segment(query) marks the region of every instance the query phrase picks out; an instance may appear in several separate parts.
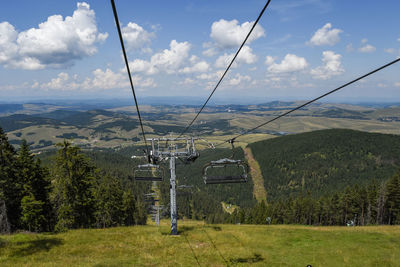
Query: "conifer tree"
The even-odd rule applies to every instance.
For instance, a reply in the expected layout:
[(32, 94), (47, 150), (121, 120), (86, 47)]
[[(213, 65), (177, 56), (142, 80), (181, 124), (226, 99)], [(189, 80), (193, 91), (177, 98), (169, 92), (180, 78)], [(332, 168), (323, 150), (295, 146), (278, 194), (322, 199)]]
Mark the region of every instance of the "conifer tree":
[(26, 226), (25, 230), (44, 231), (50, 231), (52, 218), (50, 199), (49, 201), (50, 185), (49, 174), (46, 168), (42, 167), (39, 159), (35, 159), (30, 150), (26, 140), (23, 140), (16, 159), (16, 163), (19, 179), (22, 182), (23, 186), (21, 197), (21, 219), (23, 219), (22, 226)]
[(17, 173), (15, 153), (14, 148), (10, 144), (6, 135), (0, 126), (0, 186), (5, 204), (7, 212), (8, 221), (10, 225), (12, 231), (18, 229), (20, 226), (20, 201), (22, 197), (23, 184), (19, 179)]
[(397, 173), (388, 181), (386, 186), (387, 190), (387, 202), (386, 202), (388, 214), (388, 224), (393, 224), (400, 223), (400, 173)]
[(106, 174), (103, 178), (98, 180), (98, 183), (95, 189), (94, 194), (96, 202), (96, 210), (95, 214), (96, 218), (97, 226), (102, 228), (121, 225), (124, 223), (124, 219), (125, 215), (123, 203), (123, 192), (121, 184), (119, 180)]
[(58, 146), (60, 147), (56, 157), (56, 163), (54, 171), (54, 186), (52, 196), (55, 208), (57, 218), (56, 231), (64, 231), (73, 228), (85, 228), (93, 226), (95, 221), (94, 215), (95, 209), (94, 189), (96, 178), (96, 169), (86, 157), (80, 153), (80, 149), (66, 141)]

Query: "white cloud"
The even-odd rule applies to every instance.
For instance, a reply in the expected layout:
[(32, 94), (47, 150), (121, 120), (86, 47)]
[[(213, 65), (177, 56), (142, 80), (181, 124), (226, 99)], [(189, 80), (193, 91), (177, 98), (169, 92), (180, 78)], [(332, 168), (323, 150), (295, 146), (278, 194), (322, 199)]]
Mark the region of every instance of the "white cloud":
[[(128, 50), (138, 49), (143, 48), (151, 43), (151, 39), (155, 37), (155, 33), (150, 33), (143, 29), (144, 28), (135, 23), (129, 21), (128, 25), (122, 28), (122, 34)], [(148, 51), (148, 47), (143, 50), (144, 52)]]
[(123, 75), (122, 73), (115, 73), (111, 70), (107, 68), (105, 71), (101, 70), (102, 69), (97, 69), (92, 72), (93, 76), (93, 79), (87, 78), (85, 81), (83, 85), (83, 89), (109, 89), (127, 87), (129, 86), (127, 74)]
[[(41, 89), (50, 90), (107, 90), (125, 88), (130, 88), (129, 80), (125, 72), (115, 72), (108, 68), (104, 70), (100, 69), (93, 70), (91, 77), (87, 77), (82, 81), (78, 81), (78, 75), (74, 75), (70, 76), (68, 73), (62, 72), (58, 74), (56, 78), (51, 79), (49, 82), (40, 84), (36, 81), (32, 86), (32, 88), (36, 88), (40, 87)], [(148, 87), (155, 87), (156, 85), (153, 79), (149, 78), (145, 79), (137, 75), (132, 76), (135, 88), (140, 89)]]
[(400, 37), (396, 40), (399, 42), (400, 42)]
[(211, 80), (215, 79), (215, 80), (221, 76), (220, 73), (221, 72), (216, 72), (212, 73), (203, 73), (195, 77), (198, 79), (201, 80)]
[(266, 56), (265, 62), (266, 66), (267, 64), (268, 66), (273, 64), (275, 60), (274, 58), (270, 56)]
[(70, 80), (70, 77), (68, 73), (62, 72), (58, 74), (56, 78), (51, 79), (48, 83), (41, 84), (39, 88), (44, 89), (63, 90), (61, 91), (68, 90), (76, 90), (79, 86), (78, 84), (73, 81)]
[(140, 59), (137, 59), (132, 62), (130, 62), (130, 69), (132, 73), (143, 72), (149, 75), (155, 74), (158, 73), (158, 70), (151, 62)]
[(230, 79), (228, 82), (228, 84), (234, 86), (239, 84), (243, 82), (250, 82), (251, 80), (250, 76), (246, 75), (240, 75), (239, 73), (235, 75), (234, 78)]
[[(211, 32), (210, 36), (215, 42), (218, 48), (226, 49), (229, 48), (239, 47), (242, 43), (253, 25), (254, 22), (245, 22), (240, 25), (237, 20), (233, 20), (229, 21), (221, 19), (213, 23), (211, 27)], [(252, 33), (249, 37), (246, 43), (249, 44), (253, 41), (265, 36), (265, 31), (261, 26), (257, 24), (254, 29)]]
[[(239, 63), (240, 64), (252, 64), (256, 62), (258, 58), (257, 57), (249, 46), (243, 46), (243, 47), (237, 57), (232, 67), (237, 67)], [(229, 65), (233, 58), (235, 54), (234, 53), (230, 54), (223, 53), (225, 54), (219, 57), (218, 57), (214, 65), (218, 68), (225, 68)]]
[(97, 52), (96, 43), (102, 42), (108, 37), (108, 33), (99, 33), (96, 22), (95, 11), (91, 10), (89, 4), (83, 2), (77, 4), (77, 8), (72, 15), (64, 18), (60, 15), (55, 15), (48, 17), (47, 21), (39, 24), (38, 28), (34, 28), (18, 33), (10, 23), (6, 22), (0, 23), (0, 52), (0, 64), (10, 68), (18, 68), (31, 70), (42, 69), (49, 67), (53, 67), (57, 68), (72, 65), (74, 61), (84, 57), (93, 55)]
[(367, 38), (363, 38), (361, 41), (362, 44), (366, 44), (368, 41), (368, 39)]
[(282, 63), (273, 63), (268, 67), (268, 71), (272, 73), (283, 73), (300, 71), (305, 69), (308, 65), (308, 64), (305, 58), (297, 56), (293, 54), (287, 54), (281, 62)]
[(205, 72), (209, 71), (210, 67), (208, 63), (204, 61), (201, 61), (196, 63), (192, 66), (183, 68), (178, 72), (185, 73), (198, 73)]
[(325, 51), (321, 54), (323, 54), (323, 58), (322, 59), (323, 65), (311, 70), (311, 72), (310, 72), (314, 79), (321, 79), (323, 80), (331, 78), (332, 76), (339, 75), (344, 72), (344, 70), (341, 65), (341, 56), (340, 54), (336, 54), (332, 51)]
[(400, 82), (397, 82), (393, 85), (396, 87), (400, 87)]
[(186, 42), (182, 42), (180, 43), (173, 39), (170, 43), (170, 49), (166, 49), (161, 52), (155, 54), (151, 57), (150, 61), (140, 60), (142, 59), (137, 59), (130, 63), (131, 68), (133, 72), (142, 72), (151, 75), (162, 71), (170, 74), (175, 73), (178, 69), (182, 67), (187, 60), (189, 56), (189, 51), (191, 47), (190, 43)]
[(387, 48), (383, 50), (385, 51), (384, 52), (392, 54), (396, 52), (397, 51), (393, 48)]
[(195, 81), (194, 80), (190, 78), (186, 78), (183, 82), (179, 82), (179, 84), (184, 85), (190, 85), (195, 83)]
[(375, 47), (369, 44), (367, 44), (364, 46), (359, 48), (358, 51), (364, 53), (371, 53), (375, 51), (376, 49)]
[(343, 31), (339, 29), (331, 29), (332, 27), (331, 23), (327, 23), (321, 28), (316, 31), (308, 43), (315, 46), (328, 45), (332, 46), (334, 45), (340, 41), (340, 36), (339, 36)]
[(377, 87), (378, 86), (380, 88), (384, 88), (388, 87), (388, 85), (383, 83), (378, 83)]

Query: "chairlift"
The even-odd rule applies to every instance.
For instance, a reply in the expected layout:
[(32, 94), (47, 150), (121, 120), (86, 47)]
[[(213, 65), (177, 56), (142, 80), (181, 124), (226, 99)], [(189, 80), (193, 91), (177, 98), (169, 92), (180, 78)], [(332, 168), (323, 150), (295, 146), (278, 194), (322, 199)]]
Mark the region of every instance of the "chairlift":
[(232, 147), (232, 154), (231, 158), (224, 158), (216, 161), (212, 161), (203, 167), (203, 178), (205, 184), (217, 184), (238, 183), (242, 183), (247, 182), (247, 179), (249, 167), (245, 161), (232, 159), (234, 158), (234, 138), (228, 141)]
[(177, 186), (177, 196), (188, 196), (192, 195), (192, 190), (193, 186), (189, 185), (181, 185)]
[(137, 167), (134, 171), (134, 176), (135, 180), (140, 181), (162, 181), (164, 176), (162, 168), (161, 169), (159, 165), (152, 164), (148, 163), (150, 164), (138, 165)]
[(203, 178), (205, 184), (216, 184), (237, 183), (242, 183), (247, 182), (248, 167), (247, 163), (241, 160), (236, 160), (226, 158), (215, 161), (212, 161), (204, 166), (203, 171)]

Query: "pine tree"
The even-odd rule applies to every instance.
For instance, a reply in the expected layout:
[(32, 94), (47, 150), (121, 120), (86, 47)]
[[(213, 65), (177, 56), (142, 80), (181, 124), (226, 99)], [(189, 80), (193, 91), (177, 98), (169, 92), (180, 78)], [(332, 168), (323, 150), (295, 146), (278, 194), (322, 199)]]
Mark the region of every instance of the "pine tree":
[(20, 227), (20, 215), (21, 211), (20, 206), (20, 202), (22, 197), (23, 183), (19, 180), (19, 176), (17, 174), (15, 151), (8, 141), (8, 139), (6, 135), (0, 126), (0, 187), (2, 191), (4, 201), (7, 209), (7, 213), (8, 221), (10, 225), (12, 232)]
[(388, 224), (393, 224), (400, 223), (400, 173), (398, 173), (395, 175), (388, 181), (386, 186), (387, 190), (387, 202), (386, 202), (388, 214)]
[(52, 197), (55, 207), (57, 219), (56, 228), (57, 231), (64, 231), (71, 228), (85, 228), (93, 226), (95, 221), (94, 213), (95, 211), (94, 188), (97, 177), (96, 174), (97, 170), (85, 156), (81, 154), (79, 148), (71, 145), (68, 141), (64, 141), (64, 143), (58, 145), (61, 149), (57, 152), (56, 161), (56, 165), (54, 171), (54, 188), (52, 193)]
[(21, 201), (21, 207), (22, 211), (21, 214), (21, 219), (22, 225), (26, 227), (30, 231), (40, 231), (43, 227), (43, 223), (44, 225), (45, 218), (43, 214), (43, 209), (44, 203), (41, 201), (36, 200), (34, 195), (31, 193), (29, 194), (24, 196)]
[[(35, 221), (35, 224), (33, 230), (38, 231), (51, 231), (51, 206), (49, 198), (50, 188), (50, 183), (48, 170), (46, 168), (42, 167), (39, 159), (35, 159), (30, 150), (26, 140), (23, 140), (17, 156), (16, 162), (19, 179), (23, 183), (23, 188), (21, 198), (21, 218), (30, 218)], [(21, 224), (26, 227), (33, 228), (26, 221)], [(33, 218), (33, 207), (36, 215)], [(22, 201), (25, 197), (23, 208)], [(28, 211), (29, 215), (24, 213)]]
[(105, 175), (104, 178), (100, 179), (95, 189), (94, 194), (96, 202), (96, 210), (95, 214), (98, 227), (106, 227), (122, 225), (124, 222), (125, 212), (124, 214), (123, 197), (123, 192), (121, 184), (119, 180), (109, 175)]

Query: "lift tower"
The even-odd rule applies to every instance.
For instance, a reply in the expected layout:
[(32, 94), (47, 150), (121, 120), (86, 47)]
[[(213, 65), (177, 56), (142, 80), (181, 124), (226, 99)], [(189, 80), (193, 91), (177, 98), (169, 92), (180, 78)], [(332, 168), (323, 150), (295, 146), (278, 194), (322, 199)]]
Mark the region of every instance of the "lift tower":
[(152, 143), (151, 156), (158, 161), (165, 160), (169, 160), (170, 178), (170, 202), (171, 224), (171, 235), (178, 235), (177, 224), (177, 216), (176, 193), (176, 159), (180, 159), (186, 163), (190, 163), (197, 159), (199, 155), (195, 148), (194, 142), (198, 138), (165, 138), (150, 138), (146, 140)]

